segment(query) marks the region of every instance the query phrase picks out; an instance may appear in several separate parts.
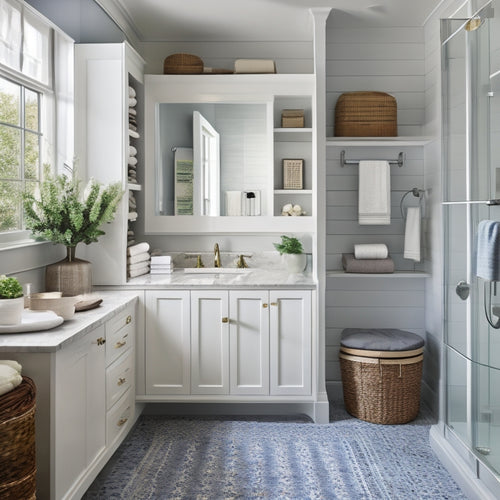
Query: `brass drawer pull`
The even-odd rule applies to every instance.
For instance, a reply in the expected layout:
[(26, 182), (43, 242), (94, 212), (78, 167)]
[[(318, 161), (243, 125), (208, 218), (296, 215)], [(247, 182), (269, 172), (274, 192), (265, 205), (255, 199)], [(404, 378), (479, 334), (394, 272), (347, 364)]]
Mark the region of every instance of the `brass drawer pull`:
[(229, 318), (227, 317), (223, 317), (222, 319), (222, 323), (227, 323), (229, 322)]
[(117, 349), (122, 347), (126, 345), (126, 341), (120, 341), (115, 344), (115, 348), (117, 348)]
[(117, 426), (121, 427), (122, 426), (128, 421), (128, 418), (123, 418), (123, 417), (118, 421)]
[(126, 319), (126, 324), (130, 324), (132, 321), (132, 316), (130, 315), (128, 315)]
[(264, 308), (268, 308), (268, 304), (267, 303), (263, 303), (262, 307)]
[(277, 302), (273, 302), (272, 301), (271, 306), (278, 306), (278, 303)]
[(117, 384), (119, 386), (123, 385), (126, 382), (126, 378), (123, 377), (119, 377)]
[(102, 346), (104, 343), (105, 345), (106, 339), (102, 337), (98, 337), (100, 338), (97, 338), (95, 342), (91, 342), (94, 344), (97, 344), (98, 346)]

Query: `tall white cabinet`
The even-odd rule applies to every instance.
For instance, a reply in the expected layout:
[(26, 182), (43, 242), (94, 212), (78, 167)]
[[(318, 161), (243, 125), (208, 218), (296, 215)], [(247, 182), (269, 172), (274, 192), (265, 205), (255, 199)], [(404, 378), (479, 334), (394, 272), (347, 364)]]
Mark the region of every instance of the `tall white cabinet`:
[[(142, 114), (144, 61), (127, 42), (116, 44), (75, 44), (75, 147), (76, 167), (79, 176), (86, 180), (91, 177), (105, 184), (120, 182), (124, 191), (124, 195), (119, 207), (114, 221), (103, 228), (106, 233), (98, 242), (77, 250), (78, 256), (82, 256), (92, 262), (94, 285), (118, 285), (125, 284), (127, 280), (126, 258), (127, 234), (132, 225), (129, 221), (129, 213), (134, 211), (129, 205), (129, 191), (136, 193), (142, 190), (141, 183), (129, 183), (128, 164), (131, 144), (137, 149), (137, 170), (140, 181), (143, 167), (143, 152), (142, 141), (143, 137)], [(129, 131), (129, 85), (135, 90), (138, 127), (137, 133), (132, 137)]]

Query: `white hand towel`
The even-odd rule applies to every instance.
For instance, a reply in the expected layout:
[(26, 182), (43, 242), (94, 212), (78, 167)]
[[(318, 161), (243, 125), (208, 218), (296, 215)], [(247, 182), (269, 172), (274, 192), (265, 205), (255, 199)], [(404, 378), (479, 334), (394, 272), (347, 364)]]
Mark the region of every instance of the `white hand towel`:
[(129, 277), (132, 278), (146, 274), (150, 273), (149, 272), (149, 265), (145, 265), (138, 269), (134, 270), (129, 270), (128, 273)]
[(386, 259), (388, 256), (388, 247), (384, 244), (355, 244), (354, 247), (354, 255), (356, 259)]
[(128, 266), (127, 267), (129, 272), (140, 270), (145, 267), (150, 267), (149, 263), (149, 259), (148, 261), (145, 261), (132, 264), (128, 264)]
[(18, 386), (22, 381), (22, 377), (16, 367), (11, 366), (7, 364), (0, 364), (0, 395), (4, 394), (8, 392)]
[(242, 200), (242, 191), (225, 191), (226, 216), (241, 216), (242, 214), (241, 210)]
[(150, 255), (147, 251), (136, 255), (130, 256), (127, 259), (127, 263), (130, 265), (146, 262), (150, 260)]
[(390, 186), (390, 164), (386, 161), (360, 161), (359, 166), (358, 214), (359, 218), (359, 224), (370, 225), (389, 225), (391, 213), (390, 198), (391, 189)]
[(150, 248), (149, 244), (147, 242), (143, 242), (138, 244), (131, 246), (127, 248), (127, 253), (129, 256), (133, 256), (144, 252), (149, 252)]
[(404, 251), (404, 258), (413, 260), (416, 262), (420, 262), (421, 216), (420, 207), (410, 207), (407, 209), (405, 230)]
[(129, 148), (129, 155), (131, 156), (135, 156), (137, 153), (137, 149), (133, 146), (130, 145)]

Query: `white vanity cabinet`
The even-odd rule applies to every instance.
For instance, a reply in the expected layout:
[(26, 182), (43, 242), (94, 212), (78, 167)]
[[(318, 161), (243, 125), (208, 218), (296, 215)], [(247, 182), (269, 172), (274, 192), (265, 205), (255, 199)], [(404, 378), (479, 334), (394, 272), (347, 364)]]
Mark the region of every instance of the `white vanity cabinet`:
[[(30, 334), (30, 338), (20, 342), (19, 347), (0, 345), (3, 358), (17, 360), (23, 366), (23, 374), (33, 379), (36, 386), (36, 407), (37, 499), (44, 500), (77, 499), (81, 497), (119, 445), (135, 421), (135, 357), (136, 301), (133, 300), (115, 314), (111, 307), (103, 309), (108, 318), (102, 322), (96, 312), (97, 321), (81, 319), (86, 317), (76, 315), (73, 320), (53, 331)], [(35, 337), (40, 339), (40, 345), (35, 345)], [(52, 334), (56, 340), (52, 344), (50, 339)], [(16, 335), (7, 342), (15, 342)], [(66, 337), (62, 344), (59, 339)]]
[(151, 396), (167, 396), (158, 400), (168, 401), (170, 396), (185, 395), (180, 400), (203, 401), (207, 397), (218, 400), (241, 400), (248, 396), (253, 400), (269, 401), (274, 397), (311, 395), (312, 359), (311, 290), (272, 290), (251, 289), (246, 290), (146, 291), (145, 371), (146, 389), (145, 401)]

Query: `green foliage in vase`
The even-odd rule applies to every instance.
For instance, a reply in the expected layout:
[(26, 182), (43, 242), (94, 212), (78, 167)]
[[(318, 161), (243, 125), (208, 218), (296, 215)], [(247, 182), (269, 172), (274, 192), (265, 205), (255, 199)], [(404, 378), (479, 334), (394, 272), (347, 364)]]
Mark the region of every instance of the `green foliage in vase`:
[(0, 299), (11, 299), (18, 298), (23, 296), (23, 289), (20, 283), (16, 278), (12, 277), (7, 277), (4, 275), (0, 275)]
[(298, 239), (294, 237), (290, 237), (283, 235), (281, 237), (281, 243), (274, 243), (275, 248), (279, 251), (280, 254), (299, 254), (303, 253), (303, 248), (302, 244)]
[(33, 193), (25, 191), (23, 195), (23, 202), (25, 213), (26, 226), (38, 238), (62, 244), (68, 247), (74, 247), (79, 243), (89, 244), (97, 241), (98, 237), (106, 233), (99, 226), (113, 220), (119, 202), (124, 192), (119, 183), (111, 184), (105, 187), (92, 178), (81, 193), (81, 181), (74, 176), (70, 178), (64, 175), (53, 176), (46, 171), (44, 179)]

